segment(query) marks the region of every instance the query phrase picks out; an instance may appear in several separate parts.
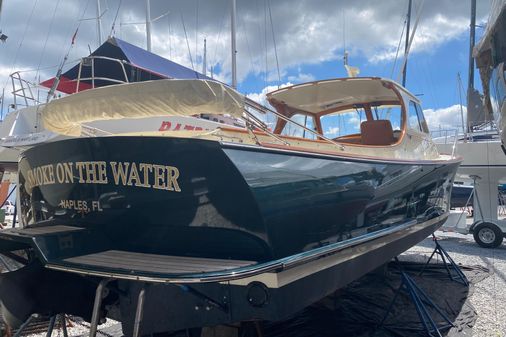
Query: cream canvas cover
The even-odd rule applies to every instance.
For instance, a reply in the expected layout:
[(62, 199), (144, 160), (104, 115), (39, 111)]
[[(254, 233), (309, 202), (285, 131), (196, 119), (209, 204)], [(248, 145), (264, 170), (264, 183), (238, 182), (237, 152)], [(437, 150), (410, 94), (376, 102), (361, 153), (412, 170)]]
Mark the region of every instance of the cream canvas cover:
[(318, 81), (286, 87), (267, 94), (267, 98), (270, 103), (274, 105), (285, 105), (292, 109), (299, 110), (315, 114), (328, 109), (338, 109), (344, 106), (371, 101), (381, 101), (398, 100), (396, 93), (389, 85), (393, 86), (397, 86), (394, 82), (379, 78), (368, 78), (350, 77), (352, 78), (337, 79)]
[(168, 79), (162, 80), (130, 83), (92, 89), (52, 101), (44, 109), (42, 115), (45, 128), (56, 133), (72, 136), (81, 136), (81, 124), (94, 121), (128, 118), (141, 118), (159, 116), (190, 116), (201, 113), (216, 114), (228, 114), (238, 117), (242, 116), (244, 105), (244, 98), (241, 94), (219, 82), (206, 80), (180, 80)]

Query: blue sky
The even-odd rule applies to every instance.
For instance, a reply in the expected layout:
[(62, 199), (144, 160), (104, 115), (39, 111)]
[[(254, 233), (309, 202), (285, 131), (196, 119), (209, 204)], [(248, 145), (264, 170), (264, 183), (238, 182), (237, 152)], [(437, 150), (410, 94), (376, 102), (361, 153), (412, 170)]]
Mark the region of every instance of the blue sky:
[[(443, 128), (460, 125), (460, 103), (457, 74), (460, 74), (462, 87), (461, 91), (463, 108), (465, 112), (469, 62), (469, 30), (465, 30), (450, 40), (433, 48), (427, 48), (422, 51), (410, 53), (408, 63), (406, 88), (419, 97), (430, 124), (431, 129)], [(287, 69), (281, 83), (299, 83), (299, 81), (289, 81), (288, 76), (296, 77), (301, 73), (307, 75), (308, 79), (324, 79), (334, 77), (347, 77), (346, 71), (341, 60), (332, 60), (314, 64), (302, 64)], [(365, 54), (355, 54), (349, 57), (349, 64), (358, 67), (360, 71), (360, 76), (377, 76), (395, 79), (399, 79), (400, 65), (402, 61), (404, 41), (402, 41), (401, 54), (396, 62), (389, 60), (378, 62), (373, 62)], [(265, 74), (258, 76), (249, 76), (237, 86), (239, 90), (248, 93), (258, 93), (265, 87)], [(478, 70), (475, 66), (474, 87), (481, 92), (482, 88)], [(481, 27), (476, 27), (476, 44), (485, 30)], [(279, 80), (267, 82), (270, 86), (277, 87)]]
[[(276, 60), (277, 53), (282, 85), (346, 76), (342, 61), (344, 46), (349, 53), (349, 64), (360, 68), (360, 76), (381, 76), (390, 78), (407, 8), (407, 0), (354, 0), (237, 0), (238, 90), (262, 102), (267, 91), (278, 87)], [(79, 30), (74, 47), (70, 51), (69, 60), (77, 60), (98, 46), (96, 20), (79, 21), (80, 18), (93, 18), (96, 14), (97, 0), (4, 0), (0, 21), (0, 29), (9, 36), (7, 42), (0, 45), (0, 84), (9, 92), (8, 74), (15, 70), (40, 69), (23, 73), (31, 80), (53, 77), (70, 44), (70, 40), (79, 24)], [(421, 16), (408, 64), (407, 88), (415, 94), (419, 93), (431, 128), (459, 123), (460, 119), (456, 76), (461, 73), (464, 90), (467, 86), (467, 70), (469, 47), (469, 26), (470, 0), (425, 0), (413, 0), (413, 24), (420, 9)], [(212, 66), (217, 79), (230, 83), (230, 0), (151, 0), (152, 18), (170, 11), (168, 15), (152, 24), (154, 52), (191, 68), (192, 60), (196, 70), (202, 70), (203, 40), (207, 39), (208, 72)], [(145, 2), (136, 0), (99, 0), (102, 8), (102, 41), (110, 34), (142, 47), (146, 46), (145, 25), (126, 24), (145, 20)], [(491, 0), (478, 0), (477, 23), (485, 24), (488, 17)], [(476, 73), (475, 86), (481, 89), (479, 77)], [(477, 41), (483, 32), (483, 28), (477, 28)], [(116, 29), (110, 29), (117, 13)], [(399, 70), (395, 69), (393, 79), (397, 78)], [(65, 67), (75, 64), (70, 61)], [(7, 93), (6, 102), (11, 99)]]

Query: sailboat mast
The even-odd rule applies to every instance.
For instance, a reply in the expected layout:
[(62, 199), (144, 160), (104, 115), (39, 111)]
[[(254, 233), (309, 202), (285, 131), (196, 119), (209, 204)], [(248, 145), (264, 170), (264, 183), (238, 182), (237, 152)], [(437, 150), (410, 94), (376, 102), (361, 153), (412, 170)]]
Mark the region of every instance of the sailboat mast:
[(231, 33), (232, 63), (232, 86), (233, 88), (237, 88), (236, 60), (236, 52), (237, 54), (236, 45), (236, 0), (232, 0), (231, 24)]
[(204, 47), (203, 60), (203, 64), (202, 75), (203, 73), (206, 77), (207, 75), (207, 63), (206, 56), (207, 52), (206, 45), (206, 39), (204, 39)]
[(98, 42), (99, 47), (102, 43), (101, 34), (102, 27), (101, 26), (101, 7), (100, 0), (97, 0), (97, 24)]
[(147, 51), (150, 52), (151, 52), (151, 21), (150, 4), (150, 0), (146, 0), (146, 27), (147, 47)]
[(407, 17), (406, 26), (406, 31), (405, 52), (405, 61), (403, 69), (402, 84), (404, 88), (406, 83), (407, 61), (407, 56), (409, 48), (410, 30), (411, 13), (412, 5), (412, 0), (409, 0)]
[[(0, 116), (1, 120), (3, 120), (4, 104), (5, 92), (5, 88), (3, 88), (2, 91), (1, 101), (1, 105)], [(1, 5), (1, 0), (0, 1), (0, 7)]]
[(457, 81), (459, 96), (459, 104), (460, 108), (461, 120), (462, 125), (463, 133), (466, 137), (464, 137), (465, 141), (467, 141), (466, 128), (465, 129), (464, 119), (464, 115), (462, 101), (462, 92), (461, 94), (462, 83), (460, 73), (457, 73)]
[(472, 95), (474, 91), (474, 60), (472, 55), (475, 43), (475, 34), (476, 12), (476, 0), (471, 0), (471, 7), (470, 30), (470, 40), (469, 51), (468, 74), (467, 102), (467, 132), (472, 132), (472, 127), (475, 123), (473, 115), (475, 115), (471, 100)]
[(476, 0), (471, 0), (471, 9), (470, 32), (470, 40), (469, 53), (468, 86), (468, 93), (474, 89), (474, 64), (473, 51), (475, 43), (475, 35), (476, 13)]

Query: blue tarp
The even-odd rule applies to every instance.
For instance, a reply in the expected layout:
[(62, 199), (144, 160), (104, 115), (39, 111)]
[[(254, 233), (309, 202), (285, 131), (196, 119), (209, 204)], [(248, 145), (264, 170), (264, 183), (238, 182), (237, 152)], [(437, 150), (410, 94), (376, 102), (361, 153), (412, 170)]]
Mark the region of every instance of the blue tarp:
[(166, 78), (189, 79), (211, 79), (205, 75), (164, 58), (124, 41), (116, 38), (113, 38), (118, 46), (123, 52), (129, 62), (137, 66), (158, 74), (165, 76)]
[[(187, 79), (211, 79), (211, 78), (191, 69), (157, 55), (115, 37), (111, 37), (92, 53), (90, 56), (103, 56), (117, 60), (125, 61), (123, 70), (120, 63), (109, 60), (96, 58), (94, 61), (94, 78), (100, 78), (113, 79), (126, 82), (125, 73), (129, 82), (135, 82), (168, 78)], [(67, 71), (62, 74), (57, 90), (66, 93), (75, 93), (77, 84), (76, 81), (79, 76), (79, 63)], [(91, 64), (81, 67), (81, 79), (92, 77)], [(100, 79), (96, 79), (94, 85), (98, 87), (114, 84), (116, 83), (106, 80)], [(83, 90), (91, 88), (91, 80), (82, 80), (79, 89)], [(50, 88), (54, 81), (54, 77), (40, 84)]]

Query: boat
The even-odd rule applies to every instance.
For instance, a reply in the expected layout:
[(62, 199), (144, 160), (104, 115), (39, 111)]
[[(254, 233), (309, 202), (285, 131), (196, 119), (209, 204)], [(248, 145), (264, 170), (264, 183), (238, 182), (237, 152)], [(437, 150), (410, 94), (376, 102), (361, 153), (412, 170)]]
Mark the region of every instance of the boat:
[(458, 184), (454, 184), (452, 188), (451, 197), (451, 208), (462, 208), (474, 205), (473, 204), (473, 198), (472, 196), (474, 187), (471, 185)]
[[(18, 326), (34, 313), (49, 315), (64, 313), (78, 315), (91, 322), (91, 337), (96, 334), (97, 325), (107, 317), (120, 321), (125, 335), (133, 336), (256, 320), (278, 320), (295, 313), (385, 263), (433, 233), (449, 216), (451, 186), (461, 158), (439, 153), (429, 135), (419, 100), (396, 82), (378, 77), (358, 77), (316, 81), (292, 86), (268, 93), (268, 99), (274, 110), (255, 103), (224, 84), (208, 80), (161, 80), (122, 84), (83, 91), (48, 103), (41, 114), (47, 130), (69, 136), (80, 134), (82, 125), (91, 121), (166, 115), (225, 114), (246, 120), (247, 130), (222, 126), (210, 132), (205, 130), (134, 132), (120, 135), (66, 139), (38, 145), (23, 152), (19, 164), (19, 198), (21, 227), (0, 231), (0, 252), (11, 257), (16, 250), (26, 251), (29, 258), (17, 258), (26, 266), (0, 276), (1, 312), (11, 326)], [(278, 117), (272, 130), (260, 119), (267, 112)]]
[(479, 68), (484, 94), (485, 105), (487, 109), (494, 117), (496, 125), (501, 135), (502, 149), (506, 155), (506, 87), (505, 70), (506, 56), (504, 51), (506, 47), (506, 34), (504, 29), (506, 22), (506, 1), (502, 0), (494, 2), (490, 11), (490, 16), (483, 36), (476, 46), (473, 51), (473, 55), (476, 61), (476, 66)]
[[(29, 82), (23, 79), (18, 71), (11, 74), (15, 110), (8, 114), (0, 126), (0, 151), (8, 152), (10, 158), (0, 152), (0, 158), (8, 158), (15, 163), (19, 155), (19, 150), (23, 150), (41, 143), (49, 142), (69, 137), (60, 135), (45, 129), (40, 120), (40, 111), (44, 109), (46, 102), (37, 98), (36, 91), (42, 88), (49, 91), (48, 100), (52, 100), (91, 89), (120, 84), (165, 79), (201, 79), (212, 80), (212, 78), (136, 46), (116, 37), (110, 37), (89, 55), (83, 58), (69, 69), (58, 76), (43, 81), (35, 87)], [(245, 127), (234, 119), (228, 116), (221, 116), (210, 119), (206, 113), (198, 116), (159, 116), (133, 120), (127, 118), (113, 121), (93, 121), (82, 126), (80, 137), (116, 134), (139, 131), (175, 130), (174, 131), (195, 129), (204, 130), (212, 130), (223, 123), (237, 127)]]
[[(439, 139), (433, 138), (441, 152), (453, 151), (464, 158), (457, 174), (457, 180), (465, 181), (475, 189), (472, 200), (473, 212), (473, 221), (471, 226), (465, 225), (466, 232), (473, 234), (478, 244), (488, 248), (494, 248), (500, 245), (506, 232), (506, 222), (498, 219), (498, 208), (500, 198), (497, 187), (506, 181), (506, 158), (504, 150), (504, 135), (501, 117), (501, 109), (505, 109), (504, 99), (506, 84), (504, 80), (504, 57), (500, 51), (505, 42), (504, 30), (500, 29), (504, 23), (506, 3), (502, 1), (495, 3), (490, 11), (489, 21), (483, 37), (475, 48), (475, 23), (476, 1), (471, 1), (469, 76), (467, 94), (467, 126), (454, 127), (457, 130), (443, 130), (439, 135)], [(474, 87), (474, 61), (479, 69), (483, 88), (483, 101), (480, 94)], [(455, 131), (462, 128), (464, 133)]]

